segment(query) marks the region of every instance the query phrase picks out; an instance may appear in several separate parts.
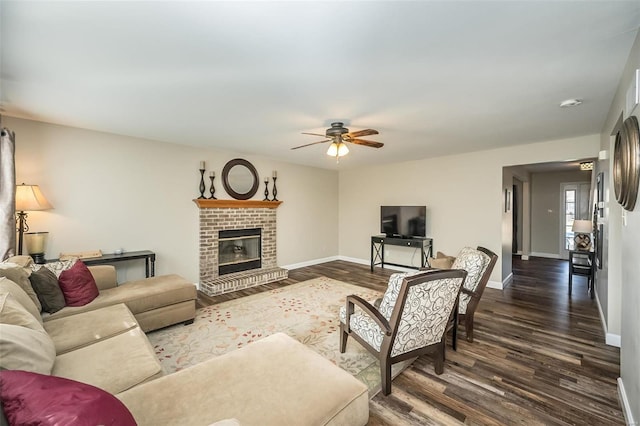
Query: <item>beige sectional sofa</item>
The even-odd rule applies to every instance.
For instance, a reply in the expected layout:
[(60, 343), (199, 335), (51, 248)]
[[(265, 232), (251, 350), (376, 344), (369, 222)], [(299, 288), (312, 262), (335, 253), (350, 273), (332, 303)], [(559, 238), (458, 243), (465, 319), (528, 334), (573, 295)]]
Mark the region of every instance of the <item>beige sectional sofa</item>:
[[(144, 314), (153, 310), (138, 298), (121, 297), (125, 303), (107, 304), (118, 298), (102, 286), (100, 294), (106, 293), (102, 301), (93, 304), (93, 309), (65, 309), (43, 320), (36, 306), (22, 288), (6, 278), (0, 278), (0, 368), (31, 371), (70, 379), (98, 387), (116, 396), (129, 410), (139, 425), (208, 425), (227, 419), (235, 419), (242, 425), (365, 425), (368, 420), (368, 392), (366, 386), (307, 347), (286, 335), (279, 333), (227, 354), (169, 375), (164, 375), (160, 364), (144, 332), (140, 319), (155, 318), (146, 325), (152, 328), (162, 323), (158, 316)], [(165, 300), (157, 292), (159, 279), (147, 282), (151, 300)], [(99, 272), (94, 273), (98, 281), (105, 282)], [(135, 284), (136, 294), (144, 284)]]
[(96, 282), (99, 292), (98, 297), (86, 305), (78, 307), (65, 307), (56, 313), (44, 315), (45, 321), (68, 316), (117, 304), (124, 303), (135, 317), (141, 329), (146, 332), (161, 328), (181, 322), (187, 323), (192, 322), (195, 316), (195, 306), (197, 295), (197, 290), (194, 284), (177, 275), (166, 275), (147, 278), (128, 282), (118, 285), (116, 279), (116, 272), (114, 267), (109, 265), (96, 265), (88, 268), (91, 272)]

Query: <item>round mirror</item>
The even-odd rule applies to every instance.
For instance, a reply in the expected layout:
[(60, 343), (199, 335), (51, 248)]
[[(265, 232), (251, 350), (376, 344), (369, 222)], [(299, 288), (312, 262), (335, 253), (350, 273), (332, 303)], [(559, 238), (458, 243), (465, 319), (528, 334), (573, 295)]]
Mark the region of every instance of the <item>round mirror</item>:
[(250, 199), (257, 191), (259, 184), (257, 171), (251, 163), (243, 159), (233, 159), (224, 166), (222, 173), (222, 182), (226, 192), (235, 199), (242, 200)]

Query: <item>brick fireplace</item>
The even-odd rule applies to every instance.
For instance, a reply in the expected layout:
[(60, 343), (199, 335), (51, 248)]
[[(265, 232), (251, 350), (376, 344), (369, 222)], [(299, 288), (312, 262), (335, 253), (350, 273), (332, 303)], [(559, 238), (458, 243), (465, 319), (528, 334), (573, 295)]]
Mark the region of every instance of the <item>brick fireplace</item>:
[(218, 295), (288, 278), (288, 270), (277, 267), (276, 224), (276, 213), (281, 201), (231, 200), (219, 200), (197, 199), (193, 201), (199, 206), (199, 246), (200, 290), (210, 296)]

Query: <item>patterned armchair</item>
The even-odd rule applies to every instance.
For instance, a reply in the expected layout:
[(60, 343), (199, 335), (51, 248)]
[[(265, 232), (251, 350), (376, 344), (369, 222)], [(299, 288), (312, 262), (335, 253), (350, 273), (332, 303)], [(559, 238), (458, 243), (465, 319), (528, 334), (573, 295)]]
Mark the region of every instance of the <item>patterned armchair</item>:
[(444, 368), (445, 334), (448, 325), (457, 313), (458, 296), (467, 273), (462, 270), (434, 270), (413, 274), (400, 273), (391, 275), (388, 286), (378, 310), (368, 302), (357, 296), (351, 295), (347, 297), (346, 306), (340, 309), (341, 332), (340, 351), (345, 352), (347, 340), (349, 335), (378, 358), (380, 363), (382, 390), (386, 396), (391, 392), (391, 365), (397, 362), (435, 351), (435, 372), (441, 374)]
[[(467, 341), (473, 342), (474, 315), (481, 297), (487, 284), (493, 269), (497, 261), (498, 256), (490, 250), (480, 246), (475, 249), (470, 247), (466, 247), (462, 249), (456, 258), (452, 266), (453, 269), (462, 269), (467, 271), (467, 276), (461, 290), (458, 311), (458, 321), (454, 324), (464, 323), (465, 327)], [(453, 348), (456, 349), (456, 336), (455, 332), (458, 327), (454, 327), (453, 344)]]

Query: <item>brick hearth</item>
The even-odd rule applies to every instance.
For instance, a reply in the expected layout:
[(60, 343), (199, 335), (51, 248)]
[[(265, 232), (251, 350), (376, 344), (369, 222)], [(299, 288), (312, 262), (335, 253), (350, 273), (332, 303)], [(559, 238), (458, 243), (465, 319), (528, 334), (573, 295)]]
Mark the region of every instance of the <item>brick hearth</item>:
[[(199, 266), (200, 270), (200, 290), (210, 296), (217, 295), (285, 279), (288, 275), (288, 270), (277, 267), (276, 222), (276, 208), (282, 202), (268, 202), (225, 200), (194, 200), (200, 208), (199, 218), (200, 226), (199, 242), (200, 250)], [(218, 271), (218, 236), (220, 231), (224, 230), (247, 229), (250, 228), (261, 228), (262, 232), (262, 268), (219, 276)]]

